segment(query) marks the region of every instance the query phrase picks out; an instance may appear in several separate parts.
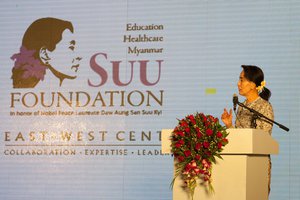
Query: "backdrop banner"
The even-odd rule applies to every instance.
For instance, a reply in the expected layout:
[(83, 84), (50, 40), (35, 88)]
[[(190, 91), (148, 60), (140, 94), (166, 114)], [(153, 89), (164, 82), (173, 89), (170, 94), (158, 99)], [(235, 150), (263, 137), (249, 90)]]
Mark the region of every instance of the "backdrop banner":
[(0, 199), (11, 200), (53, 199), (70, 200), (90, 199), (113, 200), (169, 200), (173, 197), (170, 186), (173, 176), (173, 156), (161, 153), (161, 129), (173, 129), (180, 119), (189, 114), (201, 112), (220, 118), (223, 108), (232, 108), (232, 95), (237, 92), (237, 84), (242, 64), (258, 65), (263, 69), (267, 86), (272, 92), (271, 102), (275, 112), (275, 120), (291, 128), (288, 134), (274, 125), (273, 136), (280, 145), (280, 154), (273, 157), (271, 200), (300, 199), (300, 173), (298, 169), (300, 161), (297, 151), (300, 141), (299, 131), (300, 115), (299, 93), (300, 1), (222, 1), (190, 0), (186, 1), (104, 0), (70, 1), (5, 0), (0, 2), (0, 97)]

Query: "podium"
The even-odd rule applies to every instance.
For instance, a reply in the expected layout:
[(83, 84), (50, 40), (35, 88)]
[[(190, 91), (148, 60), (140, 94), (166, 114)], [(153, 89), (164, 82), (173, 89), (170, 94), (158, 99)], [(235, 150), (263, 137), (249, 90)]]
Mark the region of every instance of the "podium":
[[(269, 155), (274, 154), (278, 154), (279, 150), (279, 145), (269, 134), (261, 130), (255, 129), (226, 129), (229, 133), (227, 138), (229, 142), (224, 148), (221, 154), (223, 159), (216, 158), (218, 163), (213, 165), (212, 176), (212, 184), (216, 193), (211, 194), (206, 191), (204, 187), (197, 185), (194, 195), (194, 200), (268, 200), (268, 183)], [(182, 189), (183, 181), (178, 177), (175, 181), (173, 189), (173, 200), (189, 200), (188, 193)], [(171, 153), (171, 142), (170, 137), (173, 129), (162, 129), (162, 153)]]

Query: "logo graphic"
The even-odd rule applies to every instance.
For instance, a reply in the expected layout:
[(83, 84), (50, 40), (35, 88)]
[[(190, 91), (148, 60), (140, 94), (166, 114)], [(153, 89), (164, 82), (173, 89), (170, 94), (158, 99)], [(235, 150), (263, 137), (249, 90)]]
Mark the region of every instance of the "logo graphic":
[(15, 61), (12, 71), (13, 88), (34, 88), (40, 81), (44, 81), (46, 79), (57, 79), (60, 87), (65, 79), (75, 79), (77, 76), (77, 72), (79, 68), (79, 61), (83, 58), (76, 56), (75, 49), (76, 42), (74, 39), (74, 29), (71, 22), (54, 18), (41, 18), (33, 22), (27, 29), (23, 37), (21, 48), (19, 53), (14, 54), (11, 59)]

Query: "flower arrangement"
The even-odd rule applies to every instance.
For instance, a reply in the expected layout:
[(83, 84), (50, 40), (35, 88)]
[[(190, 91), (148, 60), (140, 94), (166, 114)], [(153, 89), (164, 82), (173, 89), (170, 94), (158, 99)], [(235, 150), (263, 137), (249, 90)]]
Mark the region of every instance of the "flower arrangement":
[(179, 176), (184, 180), (184, 187), (193, 199), (195, 189), (197, 185), (197, 180), (201, 180), (201, 185), (208, 187), (209, 191), (213, 192), (212, 179), (211, 181), (212, 164), (216, 162), (216, 158), (222, 158), (220, 154), (222, 152), (223, 148), (229, 141), (225, 138), (229, 135), (226, 131), (226, 127), (220, 125), (218, 118), (216, 118), (210, 115), (205, 115), (202, 113), (195, 113), (197, 114), (187, 116), (183, 119), (179, 120), (178, 124), (173, 131), (171, 138), (171, 150), (176, 160), (175, 169), (175, 176), (170, 186), (173, 186), (175, 179)]

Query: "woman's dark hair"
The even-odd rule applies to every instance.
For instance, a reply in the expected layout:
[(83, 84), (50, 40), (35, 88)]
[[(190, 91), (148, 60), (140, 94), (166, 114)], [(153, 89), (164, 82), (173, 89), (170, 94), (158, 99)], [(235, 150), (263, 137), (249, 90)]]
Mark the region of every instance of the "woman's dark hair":
[[(258, 67), (253, 65), (243, 65), (241, 66), (243, 69), (244, 73), (244, 77), (248, 80), (255, 83), (256, 85), (256, 87), (261, 86), (261, 82), (264, 81), (264, 74), (262, 70)], [(267, 88), (265, 86), (259, 94), (259, 96), (267, 101), (268, 101), (271, 96), (271, 91)]]
[(62, 38), (62, 34), (64, 30), (68, 29), (73, 33), (74, 31), (73, 26), (71, 22), (55, 18), (48, 17), (46, 18), (41, 18), (33, 22), (28, 28), (24, 34), (22, 42), (22, 46), (26, 47), (29, 50), (36, 50), (36, 56), (38, 57), (40, 48), (42, 47), (46, 47), (45, 48), (52, 52), (56, 47), (56, 44), (60, 42)]

